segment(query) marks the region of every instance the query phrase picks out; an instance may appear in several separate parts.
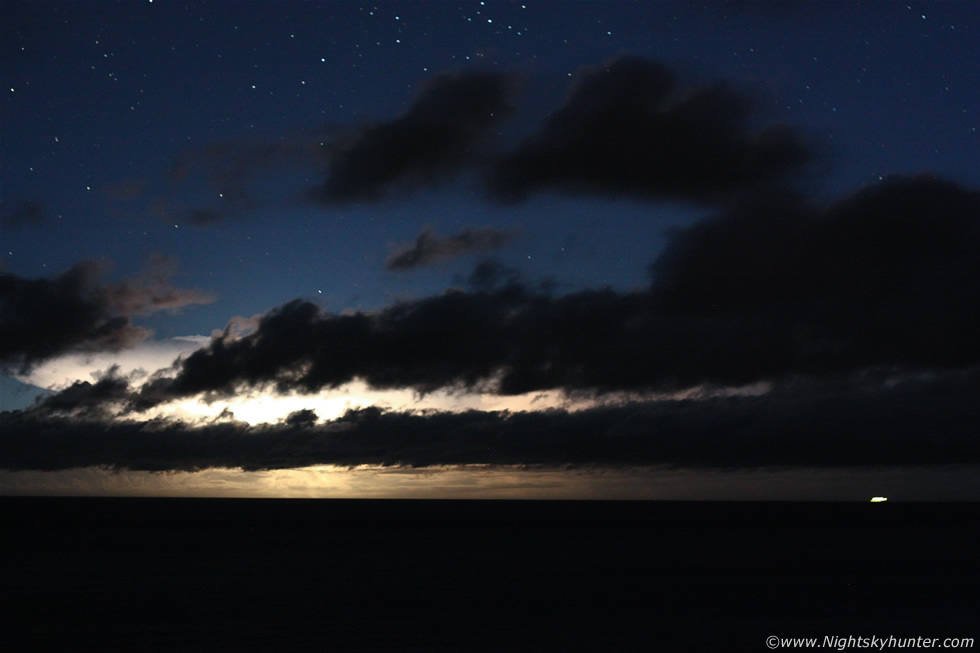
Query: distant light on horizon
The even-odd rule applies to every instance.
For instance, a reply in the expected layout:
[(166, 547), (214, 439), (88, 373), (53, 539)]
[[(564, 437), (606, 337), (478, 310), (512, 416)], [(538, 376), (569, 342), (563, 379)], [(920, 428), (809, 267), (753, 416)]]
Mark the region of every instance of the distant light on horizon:
[(887, 497), (877, 496), (870, 498), (870, 502), (875, 503), (879, 503), (888, 501)]

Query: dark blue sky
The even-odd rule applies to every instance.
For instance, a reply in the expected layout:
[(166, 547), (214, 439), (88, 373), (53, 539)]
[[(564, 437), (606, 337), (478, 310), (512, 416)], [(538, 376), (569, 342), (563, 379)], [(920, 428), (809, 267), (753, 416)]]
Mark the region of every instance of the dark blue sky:
[[(66, 354), (119, 352), (187, 336), (209, 336), (238, 316), (276, 315), (296, 351), (273, 347), (274, 334), (260, 332), (248, 353), (219, 342), (168, 386), (131, 386), (141, 408), (169, 400), (245, 388), (314, 393), (360, 378), (376, 389), (422, 391), (459, 386), (473, 392), (675, 392), (689, 388), (840, 384), (873, 377), (886, 385), (921, 374), (975, 374), (980, 358), (966, 336), (976, 325), (976, 190), (980, 185), (980, 10), (975, 2), (187, 2), (7, 2), (0, 28), (3, 319), (5, 372), (40, 381), (29, 372)], [(438, 298), (453, 287), (472, 305), (447, 309)], [(371, 327), (328, 315), (386, 315)], [(412, 464), (484, 462), (451, 456), (415, 459)], [(480, 353), (452, 340), (468, 328)], [(325, 338), (354, 362), (324, 354)], [(802, 465), (809, 458), (789, 456), (760, 460)], [(643, 446), (636, 451), (641, 463), (662, 461)], [(621, 463), (630, 456), (622, 450), (596, 459)], [(545, 463), (584, 459), (540, 454)], [(491, 462), (523, 462), (516, 452)], [(561, 333), (563, 326), (581, 325), (579, 335)]]
[[(382, 265), (391, 245), (413, 240), (426, 225), (442, 236), (487, 224), (521, 232), (498, 256), (533, 280), (548, 277), (571, 288), (610, 285), (623, 290), (647, 282), (646, 265), (661, 250), (663, 229), (705, 215), (705, 208), (660, 202), (540, 196), (522, 206), (488, 206), (474, 180), (464, 176), (444, 185), (381, 202), (327, 208), (303, 201), (303, 193), (325, 175), (317, 162), (255, 164), (244, 183), (249, 197), (235, 208), (206, 183), (202, 151), (211, 146), (313, 145), (318, 138), (405, 113), (424, 81), (437, 73), (476, 70), (519, 74), (519, 108), (495, 126), (505, 143), (519, 140), (562, 102), (577, 71), (628, 53), (666, 63), (689, 87), (723, 80), (751, 94), (757, 105), (751, 120), (761, 125), (777, 122), (801, 129), (819, 153), (807, 186), (832, 199), (888, 174), (932, 173), (972, 186), (978, 185), (977, 9), (973, 3), (670, 3), (590, 2), (264, 3), (242, 2), (180, 3), (160, 1), (103, 3), (7, 2), (3, 29), (3, 210), (10, 215), (31, 202), (41, 220), (3, 231), (5, 270), (26, 277), (50, 276), (85, 258), (110, 258), (115, 276), (135, 274), (152, 251), (177, 258), (179, 282), (217, 294), (217, 302), (149, 321), (164, 335), (208, 333), (233, 315), (257, 313), (296, 296), (322, 301), (333, 312), (349, 307), (375, 308), (397, 297), (424, 295), (446, 287), (473, 266), (473, 256), (412, 272), (387, 272)], [(231, 214), (216, 224), (193, 225), (187, 215), (205, 207)], [(166, 173), (180, 161), (193, 161), (185, 179), (169, 181)]]

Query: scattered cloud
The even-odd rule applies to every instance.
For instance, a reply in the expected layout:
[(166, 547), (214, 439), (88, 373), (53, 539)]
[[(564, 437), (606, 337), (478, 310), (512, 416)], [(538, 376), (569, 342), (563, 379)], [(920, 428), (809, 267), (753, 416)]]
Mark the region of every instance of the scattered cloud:
[(286, 168), (303, 169), (313, 175), (327, 175), (321, 185), (307, 192), (307, 198), (324, 205), (378, 200), (436, 185), (468, 168), (481, 176), (493, 200), (520, 202), (533, 193), (546, 190), (578, 194), (616, 195), (651, 200), (683, 200), (705, 205), (729, 204), (747, 195), (800, 178), (814, 158), (813, 148), (798, 132), (780, 124), (758, 129), (749, 126), (756, 110), (751, 96), (723, 82), (695, 88), (681, 88), (671, 70), (659, 61), (625, 55), (601, 66), (582, 68), (564, 103), (510, 152), (501, 152), (490, 137), (491, 128), (514, 109), (516, 78), (510, 74), (483, 72), (445, 73), (430, 77), (403, 115), (357, 128), (335, 125), (269, 142), (225, 142), (183, 152), (168, 174), (175, 185), (202, 173), (215, 203), (194, 208), (177, 208), (173, 199), (156, 198), (153, 211), (170, 219), (205, 225), (254, 210), (275, 185), (269, 181)]
[(466, 229), (456, 234), (441, 238), (428, 229), (421, 232), (412, 243), (398, 247), (387, 259), (386, 266), (388, 270), (406, 270), (428, 265), (437, 261), (473, 253), (484, 253), (498, 249), (506, 245), (515, 237), (514, 233), (492, 227), (480, 227), (478, 228)]

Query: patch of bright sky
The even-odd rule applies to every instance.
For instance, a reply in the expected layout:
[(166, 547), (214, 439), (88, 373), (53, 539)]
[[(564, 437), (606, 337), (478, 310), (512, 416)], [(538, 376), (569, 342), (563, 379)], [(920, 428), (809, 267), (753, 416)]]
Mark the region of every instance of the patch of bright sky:
[[(530, 411), (561, 409), (573, 411), (640, 400), (674, 400), (720, 396), (765, 394), (771, 387), (765, 382), (737, 388), (708, 388), (696, 387), (669, 394), (616, 392), (599, 396), (569, 395), (559, 389), (506, 396), (486, 392), (443, 389), (422, 395), (411, 389), (374, 389), (362, 381), (356, 380), (338, 387), (313, 394), (279, 395), (261, 388), (241, 391), (231, 398), (207, 400), (195, 397), (162, 404), (138, 416), (149, 419), (160, 417), (196, 422), (233, 419), (253, 425), (279, 422), (294, 411), (314, 409), (320, 422), (339, 418), (348, 410), (374, 406), (390, 410), (407, 411), (433, 410), (459, 412), (471, 410), (488, 411)], [(18, 380), (49, 390), (61, 390), (76, 382), (94, 382), (115, 366), (115, 373), (137, 385), (156, 373), (171, 375), (176, 360), (189, 354), (210, 340), (204, 336), (186, 336), (147, 342), (125, 352), (88, 355), (75, 354), (46, 361)]]
[(105, 352), (90, 354), (72, 354), (51, 359), (38, 365), (26, 374), (14, 375), (19, 381), (50, 390), (61, 390), (78, 381), (93, 382), (115, 366), (117, 375), (137, 381), (147, 378), (150, 374), (169, 367), (179, 356), (185, 356), (209, 342), (210, 338), (203, 336), (179, 336), (164, 340), (148, 340), (129, 350), (115, 353)]
[(291, 413), (301, 410), (314, 410), (320, 422), (340, 418), (346, 411), (372, 407), (402, 411), (434, 410), (456, 412), (471, 410), (492, 411), (520, 411), (562, 408), (581, 409), (595, 404), (595, 400), (571, 400), (557, 391), (511, 396), (500, 396), (470, 392), (459, 394), (442, 391), (421, 395), (409, 389), (385, 390), (372, 389), (360, 380), (336, 388), (310, 395), (275, 395), (260, 390), (246, 393), (240, 393), (233, 398), (210, 401), (195, 398), (167, 403), (140, 415), (147, 418), (162, 417), (178, 419), (192, 422), (230, 419), (224, 411), (229, 411), (235, 420), (243, 421), (251, 425), (280, 422)]
[(408, 389), (388, 390), (374, 390), (361, 381), (356, 381), (313, 395), (277, 395), (257, 391), (242, 393), (228, 400), (189, 399), (165, 404), (144, 413), (139, 417), (149, 419), (160, 417), (196, 422), (232, 419), (225, 411), (232, 413), (234, 419), (253, 425), (279, 422), (295, 411), (314, 410), (320, 422), (337, 419), (349, 410), (371, 407), (407, 412), (437, 410), (442, 412), (489, 411), (527, 412), (560, 409), (572, 412), (608, 405), (616, 405), (629, 401), (673, 401), (687, 399), (702, 399), (719, 396), (753, 396), (767, 393), (772, 386), (765, 382), (737, 388), (708, 389), (697, 387), (670, 394), (634, 393), (611, 393), (599, 396), (576, 395), (571, 397), (560, 390), (552, 390), (507, 396), (474, 392), (453, 392), (442, 390), (422, 395)]

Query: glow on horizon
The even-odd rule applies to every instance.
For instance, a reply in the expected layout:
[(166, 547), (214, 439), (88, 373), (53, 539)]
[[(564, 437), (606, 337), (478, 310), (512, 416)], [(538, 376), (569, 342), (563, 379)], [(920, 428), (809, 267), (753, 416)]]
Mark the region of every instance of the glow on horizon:
[(85, 468), (56, 471), (0, 471), (0, 495), (117, 496), (248, 498), (421, 499), (505, 499), (723, 501), (852, 501), (867, 496), (867, 487), (887, 488), (890, 495), (909, 501), (978, 501), (977, 465), (913, 469), (893, 467), (839, 470), (823, 469), (750, 469), (736, 471), (650, 467), (634, 468), (552, 468), (474, 465), (413, 468), (405, 467), (315, 465), (301, 468), (251, 471), (223, 468), (188, 471), (154, 472)]

